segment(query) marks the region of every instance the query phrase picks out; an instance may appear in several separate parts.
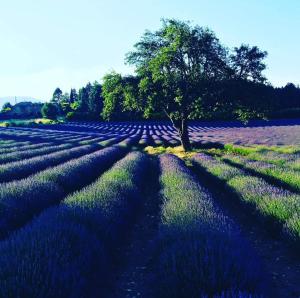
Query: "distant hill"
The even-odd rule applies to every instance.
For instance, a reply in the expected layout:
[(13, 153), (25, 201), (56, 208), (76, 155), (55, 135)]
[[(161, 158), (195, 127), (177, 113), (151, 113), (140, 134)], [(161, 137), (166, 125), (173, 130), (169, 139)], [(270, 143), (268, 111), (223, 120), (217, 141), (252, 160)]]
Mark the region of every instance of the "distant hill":
[[(26, 96), (18, 96), (20, 97), (16, 97), (17, 102), (18, 103), (22, 102), (26, 102), (39, 103), (44, 101), (40, 100), (30, 97)], [(1, 109), (4, 103), (9, 102), (13, 105), (16, 103), (15, 101), (15, 97), (13, 96), (8, 96), (6, 97), (0, 97), (0, 109)]]

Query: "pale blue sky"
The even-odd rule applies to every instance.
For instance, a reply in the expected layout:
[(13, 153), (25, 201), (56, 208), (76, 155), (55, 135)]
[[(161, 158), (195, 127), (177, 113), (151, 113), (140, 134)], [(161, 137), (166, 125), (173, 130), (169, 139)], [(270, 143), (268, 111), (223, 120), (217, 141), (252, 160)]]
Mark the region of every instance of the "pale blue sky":
[(231, 47), (245, 43), (256, 45), (269, 52), (267, 62), (268, 68), (265, 73), (273, 85), (280, 86), (291, 81), (300, 85), (300, 1), (294, 0), (184, 0), (109, 0), (0, 0), (0, 97), (9, 96), (30, 96), (46, 100), (50, 99), (53, 89), (58, 86), (67, 92), (72, 87), (78, 88), (89, 81), (100, 80), (105, 73), (113, 69), (119, 72), (126, 73), (131, 71), (124, 63), (124, 57), (146, 29), (154, 30), (160, 27), (160, 18), (175, 18), (191, 21), (195, 24), (211, 27), (224, 45)]

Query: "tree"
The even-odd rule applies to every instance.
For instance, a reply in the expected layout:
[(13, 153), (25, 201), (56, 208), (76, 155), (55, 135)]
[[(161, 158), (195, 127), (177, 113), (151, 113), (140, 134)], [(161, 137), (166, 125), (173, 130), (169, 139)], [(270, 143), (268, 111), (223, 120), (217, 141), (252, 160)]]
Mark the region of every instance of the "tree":
[(46, 118), (53, 119), (57, 119), (58, 113), (58, 109), (56, 104), (49, 102), (51, 103), (46, 103), (42, 106), (41, 111), (43, 117)]
[(273, 89), (271, 86), (261, 83), (250, 81), (243, 79), (234, 79), (226, 81), (223, 85), (224, 90), (222, 95), (223, 99), (224, 106), (230, 106), (231, 110), (231, 118), (239, 120), (246, 124), (250, 119), (265, 118), (268, 113), (274, 99), (273, 93)]
[(103, 107), (102, 116), (104, 120), (128, 120), (141, 119), (142, 117), (141, 112), (139, 111), (136, 99), (139, 94), (139, 90), (138, 86), (139, 82), (139, 78), (132, 76), (123, 76), (115, 72), (111, 72), (105, 76), (102, 88), (103, 103)]
[(235, 47), (233, 52), (230, 57), (231, 68), (232, 68), (234, 78), (240, 79), (257, 83), (264, 83), (267, 79), (262, 75), (262, 71), (267, 67), (263, 61), (267, 55), (267, 51), (260, 51), (257, 46), (249, 47), (251, 46), (243, 44), (239, 47)]
[(282, 101), (282, 106), (284, 106), (286, 108), (290, 107), (291, 108), (300, 108), (300, 91), (299, 87), (297, 87), (292, 83), (287, 83), (285, 87), (281, 88), (280, 92), (283, 100)]
[(12, 105), (8, 102), (7, 102), (3, 104), (1, 112), (3, 113), (4, 111), (4, 113), (10, 111), (12, 109)]
[(121, 75), (113, 71), (113, 72), (106, 74), (103, 79), (102, 91), (102, 95), (104, 99), (104, 108), (103, 106), (102, 116), (104, 120), (121, 120), (123, 109), (124, 94), (123, 91), (123, 81)]
[(164, 20), (162, 28), (154, 33), (147, 31), (143, 36), (140, 42), (135, 45), (135, 51), (128, 54), (126, 59), (128, 63), (136, 66), (136, 71), (141, 80), (139, 85), (140, 91), (140, 98), (137, 97), (139, 108), (143, 110), (145, 117), (150, 117), (154, 112), (163, 111), (172, 122), (179, 134), (184, 150), (190, 150), (191, 146), (189, 138), (187, 122), (195, 108), (195, 104), (200, 102), (201, 96), (205, 93), (208, 82), (225, 79), (229, 75), (230, 71), (227, 62), (226, 50), (219, 42), (213, 32), (208, 29), (197, 26), (193, 27), (188, 23), (176, 20)]
[(89, 93), (88, 104), (88, 109), (89, 115), (91, 118), (96, 120), (100, 118), (100, 114), (102, 110), (103, 106), (103, 99), (101, 93), (102, 93), (102, 89), (101, 85), (97, 82), (95, 81), (93, 85), (92, 84), (91, 89)]
[(70, 100), (69, 98), (70, 104), (72, 104), (78, 100), (78, 95), (76, 89), (72, 88), (70, 92)]
[(138, 97), (134, 91), (134, 97), (130, 100), (135, 103), (132, 107), (141, 110), (147, 119), (157, 112), (163, 112), (171, 121), (179, 134), (184, 150), (190, 150), (191, 146), (188, 133), (188, 120), (198, 116), (202, 113), (203, 103), (208, 100), (213, 100), (215, 104), (229, 102), (230, 98), (226, 98), (228, 81), (243, 81), (251, 83), (260, 83), (266, 81), (261, 72), (266, 68), (263, 60), (266, 56), (266, 52), (261, 52), (258, 48), (245, 45), (234, 49), (233, 53), (223, 46), (213, 32), (209, 29), (197, 26), (192, 26), (188, 23), (172, 19), (163, 21), (162, 28), (155, 32), (146, 31), (139, 42), (135, 44), (135, 50), (127, 54), (126, 62), (136, 67), (136, 75), (140, 79)]
[(87, 93), (90, 94), (91, 90), (92, 90), (92, 86), (90, 82), (89, 81), (85, 87)]
[(78, 108), (77, 110), (82, 113), (87, 113), (88, 111), (89, 92), (89, 83), (88, 86), (87, 84), (88, 88), (87, 87), (83, 87), (79, 89), (78, 100)]
[(70, 97), (69, 92), (68, 94), (67, 92), (62, 95), (61, 95), (59, 103), (60, 110), (65, 114), (66, 114), (71, 110), (70, 103), (71, 105), (70, 101)]
[(55, 103), (59, 103), (61, 99), (62, 94), (63, 94), (61, 89), (60, 88), (56, 88), (53, 94), (51, 101)]

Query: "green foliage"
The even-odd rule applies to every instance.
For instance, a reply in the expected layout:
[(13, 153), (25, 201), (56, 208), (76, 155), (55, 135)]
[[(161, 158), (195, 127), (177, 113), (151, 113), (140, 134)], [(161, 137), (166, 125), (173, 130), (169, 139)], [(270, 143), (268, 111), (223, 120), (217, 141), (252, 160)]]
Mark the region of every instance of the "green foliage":
[(139, 104), (140, 108), (144, 111), (146, 117), (150, 116), (152, 112), (159, 110), (166, 114), (171, 120), (177, 120), (188, 119), (195, 109), (194, 104), (203, 95), (204, 89), (200, 84), (213, 79), (221, 79), (225, 77), (227, 72), (225, 51), (212, 31), (197, 26), (193, 27), (187, 23), (175, 20), (165, 20), (161, 29), (154, 33), (147, 31), (141, 39), (141, 41), (135, 45), (135, 51), (127, 54), (127, 62), (136, 66), (137, 74), (142, 78), (139, 86), (142, 95)]
[(77, 102), (78, 98), (78, 95), (76, 89), (72, 88), (70, 92), (70, 104), (72, 104), (76, 102)]
[(43, 117), (46, 118), (52, 119), (54, 120), (58, 118), (59, 113), (57, 105), (51, 102), (49, 103), (45, 103), (42, 107), (41, 112)]
[(258, 149), (254, 147), (236, 146), (232, 144), (225, 144), (224, 147), (225, 150), (229, 152), (232, 152), (237, 153), (243, 155), (247, 155), (254, 152), (257, 152)]
[(24, 102), (20, 102), (12, 106), (10, 103), (5, 103), (1, 111), (0, 116), (4, 119), (29, 119), (41, 117), (41, 110), (42, 104), (40, 103)]
[[(244, 87), (248, 82), (257, 83), (265, 80), (261, 74), (265, 67), (263, 60), (267, 54), (257, 48), (243, 45), (239, 48), (235, 48), (231, 56), (211, 30), (197, 26), (192, 26), (187, 22), (171, 19), (163, 21), (162, 28), (155, 32), (146, 31), (139, 42), (135, 45), (135, 50), (127, 55), (127, 62), (135, 66), (137, 75), (140, 79), (138, 96), (134, 96), (135, 104), (131, 105), (132, 109), (139, 109), (148, 119), (153, 113), (162, 112), (170, 119), (180, 135), (182, 145), (185, 150), (190, 150), (190, 146), (186, 121), (190, 119), (196, 119), (203, 116), (205, 103), (213, 109), (217, 106), (225, 107), (241, 95), (234, 97), (226, 88), (236, 86), (227, 82), (245, 81)], [(248, 106), (239, 104), (236, 112), (239, 120), (246, 121), (249, 117), (258, 116), (254, 105)]]
[(113, 71), (113, 72), (106, 74), (103, 79), (102, 94), (104, 100), (104, 104), (102, 114), (104, 120), (130, 120), (138, 118), (138, 113), (131, 112), (139, 109), (138, 108), (137, 103), (135, 99), (138, 92), (137, 87), (138, 83), (138, 79), (131, 76), (123, 77), (119, 74)]
[(97, 120), (100, 118), (100, 114), (103, 108), (102, 89), (101, 85), (97, 82), (95, 81), (93, 85), (92, 84), (91, 89), (89, 93), (88, 104), (88, 112), (91, 119)]
[(1, 126), (6, 127), (26, 127), (35, 126), (39, 124), (53, 124), (57, 123), (57, 121), (45, 118), (38, 118), (34, 119), (10, 119), (3, 122), (0, 122), (0, 128)]
[(262, 71), (265, 70), (266, 66), (263, 61), (267, 55), (267, 51), (262, 51), (256, 46), (251, 47), (248, 45), (243, 44), (239, 47), (235, 47), (231, 56), (231, 66), (235, 75), (235, 77), (247, 81), (257, 82), (262, 83), (266, 81), (266, 78), (262, 75)]
[(60, 108), (64, 114), (68, 113), (70, 110), (70, 95), (68, 93), (64, 93), (60, 98), (59, 104)]
[[(263, 154), (264, 153), (269, 153), (288, 154), (292, 154), (299, 153), (300, 151), (300, 147), (298, 146), (293, 145), (277, 146), (270, 146), (258, 145), (249, 147), (243, 146), (239, 146), (231, 144), (227, 144), (223, 147), (227, 150), (226, 151), (234, 153), (238, 153), (242, 155), (250, 155), (250, 153), (252, 158), (254, 156), (251, 154), (259, 153)], [(264, 154), (259, 160), (263, 159), (267, 159), (266, 158)], [(283, 157), (283, 155), (279, 156), (277, 157)]]
[(69, 112), (68, 112), (66, 116), (66, 119), (72, 121), (70, 120), (75, 120), (76, 118), (76, 113), (73, 111)]
[(68, 119), (81, 120), (127, 120), (147, 118), (160, 119), (169, 118), (180, 135), (183, 148), (190, 148), (187, 130), (187, 119), (220, 120), (236, 119), (246, 123), (251, 119), (265, 119), (269, 117), (296, 117), (299, 113), (299, 103), (300, 89), (291, 83), (282, 88), (274, 88), (268, 84), (263, 72), (266, 68), (265, 59), (268, 53), (261, 50), (256, 46), (250, 46), (246, 44), (230, 49), (224, 46), (210, 29), (203, 27), (190, 25), (191, 23), (173, 19), (166, 19), (159, 30), (152, 32), (147, 30), (131, 52), (126, 55), (126, 63), (135, 66), (135, 76), (123, 76), (115, 72), (111, 72), (104, 76), (103, 91), (100, 83), (89, 84), (80, 88), (78, 94), (75, 89), (71, 89), (70, 94), (62, 92), (58, 87), (54, 92), (52, 101), (58, 104), (60, 114), (68, 115)]
[(12, 105), (8, 102), (6, 102), (2, 107), (2, 108), (1, 112), (4, 113), (5, 113), (11, 110), (12, 109)]
[(87, 87), (81, 87), (83, 88), (79, 89), (78, 100), (78, 111), (83, 113), (88, 111), (88, 107), (89, 93), (89, 85), (85, 86)]
[(258, 112), (248, 108), (239, 108), (234, 111), (234, 112), (237, 116), (236, 119), (240, 120), (242, 123), (247, 124), (250, 119), (254, 119), (260, 116), (260, 114), (256, 113)]
[(300, 118), (300, 108), (286, 108), (288, 109), (283, 109), (277, 110), (273, 112), (270, 113), (271, 118)]
[(114, 119), (117, 120), (120, 116), (122, 112), (123, 93), (122, 79), (121, 75), (114, 72), (112, 72), (104, 76), (103, 81), (102, 92), (104, 99), (104, 106), (102, 114), (103, 119), (106, 120), (110, 120)]
[(103, 101), (101, 93), (102, 89), (100, 84), (96, 81), (92, 84), (88, 83), (85, 87), (80, 88), (78, 95), (76, 89), (71, 89), (70, 94), (66, 93), (62, 94), (62, 92), (58, 87), (54, 93), (52, 102), (55, 103), (58, 109), (58, 115), (65, 115), (68, 120), (100, 120), (100, 114), (102, 110), (103, 105)]
[(59, 103), (63, 94), (61, 89), (60, 88), (56, 88), (53, 94), (51, 101), (55, 103)]

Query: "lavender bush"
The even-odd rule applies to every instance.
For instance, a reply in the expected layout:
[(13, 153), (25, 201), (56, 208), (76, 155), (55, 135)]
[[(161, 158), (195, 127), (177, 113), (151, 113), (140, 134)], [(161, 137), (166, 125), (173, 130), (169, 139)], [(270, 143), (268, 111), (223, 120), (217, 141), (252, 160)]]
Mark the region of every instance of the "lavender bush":
[(194, 162), (196, 166), (203, 168), (209, 173), (221, 180), (232, 190), (235, 192), (242, 201), (255, 207), (258, 213), (259, 214), (267, 218), (276, 226), (278, 225), (283, 227), (283, 232), (286, 234), (298, 244), (300, 241), (299, 216), (300, 212), (300, 196), (278, 187), (271, 185), (264, 180), (258, 177), (252, 176), (241, 170), (227, 164), (222, 161), (201, 153), (196, 155), (194, 158)]
[(142, 197), (140, 192), (150, 165), (150, 158), (140, 153), (130, 153), (97, 181), (85, 189), (72, 195), (57, 207), (49, 209), (31, 223), (8, 239), (0, 243), (0, 278), (1, 282), (0, 297), (90, 297), (101, 296), (110, 271), (112, 253), (116, 247), (116, 242), (120, 241), (125, 230), (129, 228), (134, 212), (141, 201)]
[(239, 156), (225, 155), (222, 159), (226, 161), (229, 161), (241, 166), (246, 170), (251, 170), (255, 173), (261, 174), (272, 182), (278, 183), (279, 185), (288, 187), (292, 190), (300, 192), (300, 172), (285, 166), (277, 165), (263, 161), (252, 160), (244, 157)]
[(47, 154), (53, 153), (61, 150), (71, 148), (72, 146), (73, 145), (67, 143), (65, 144), (54, 146), (43, 146), (43, 148), (36, 148), (38, 149), (32, 148), (32, 147), (27, 150), (21, 151), (17, 150), (17, 151), (5, 154), (1, 154), (0, 157), (0, 164), (22, 160), (30, 158), (37, 156), (41, 156)]
[(44, 155), (31, 158), (23, 160), (0, 165), (0, 183), (1, 183), (24, 178), (39, 171), (41, 171), (49, 167), (57, 165), (73, 158), (79, 157), (97, 150), (100, 146), (90, 145), (84, 145), (80, 146), (77, 146), (73, 148), (67, 149), (52, 153), (45, 156)]
[(94, 180), (117, 160), (125, 154), (125, 150), (117, 147), (110, 147), (79, 158), (71, 160), (61, 165), (49, 169), (22, 180), (10, 182), (2, 185), (0, 189), (0, 212), (1, 216), (0, 225), (0, 237), (2, 238), (6, 236), (12, 231), (24, 224), (34, 216), (46, 208), (60, 201), (65, 195), (86, 185)]
[(49, 143), (46, 142), (42, 143), (36, 143), (28, 145), (14, 146), (6, 148), (2, 148), (0, 144), (0, 154), (5, 154), (12, 153), (16, 151), (20, 152), (32, 149), (36, 149), (44, 147), (53, 145), (52, 143), (48, 142)]
[(158, 295), (162, 297), (192, 297), (221, 296), (226, 291), (244, 291), (252, 293), (260, 293), (263, 278), (257, 274), (260, 266), (254, 254), (240, 234), (236, 224), (229, 220), (215, 204), (211, 196), (205, 188), (201, 187), (192, 174), (180, 159), (171, 155), (160, 155), (162, 196), (163, 194), (162, 217), (158, 241), (158, 251), (156, 260)]

